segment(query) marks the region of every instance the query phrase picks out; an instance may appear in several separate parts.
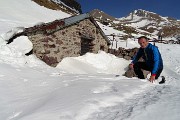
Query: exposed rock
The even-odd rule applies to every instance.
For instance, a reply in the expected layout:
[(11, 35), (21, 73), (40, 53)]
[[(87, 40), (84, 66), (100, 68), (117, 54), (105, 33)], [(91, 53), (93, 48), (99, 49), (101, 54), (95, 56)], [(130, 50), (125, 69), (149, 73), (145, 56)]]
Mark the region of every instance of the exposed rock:
[(107, 14), (102, 11), (99, 10), (99, 9), (95, 9), (90, 12), (91, 16), (92, 16), (98, 20), (101, 20), (99, 21), (106, 23), (104, 24), (108, 24), (108, 22), (110, 22), (111, 20), (111, 22), (117, 19), (115, 18), (114, 17)]
[(42, 58), (43, 61), (47, 64), (51, 66), (55, 66), (54, 67), (60, 62), (58, 62), (56, 57), (50, 57), (46, 55), (45, 54)]
[(59, 1), (55, 0), (31, 0), (33, 1), (40, 5), (50, 9), (56, 10), (60, 10), (69, 14), (76, 15), (80, 13), (82, 13), (81, 6), (76, 0), (63, 0)]
[(131, 60), (133, 57), (137, 52), (139, 48), (127, 49), (120, 47), (119, 46), (118, 50), (114, 49), (109, 49), (109, 53), (113, 54), (118, 57), (123, 58), (127, 60)]
[(125, 72), (124, 76), (128, 77), (129, 78), (136, 77), (137, 76), (134, 71), (133, 69), (129, 69)]
[[(129, 69), (125, 72), (124, 76), (129, 77), (127, 78), (137, 77), (137, 76), (134, 70), (133, 69)], [(150, 74), (150, 71), (142, 70), (144, 77), (145, 78), (147, 78), (147, 75)]]

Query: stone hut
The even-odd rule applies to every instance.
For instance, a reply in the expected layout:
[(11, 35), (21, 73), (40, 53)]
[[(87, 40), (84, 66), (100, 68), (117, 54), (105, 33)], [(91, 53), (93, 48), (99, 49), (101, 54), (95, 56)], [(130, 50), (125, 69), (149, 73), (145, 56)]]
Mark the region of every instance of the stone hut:
[(31, 52), (35, 54), (38, 58), (42, 60), (47, 64), (54, 67), (64, 58), (67, 57), (74, 57), (86, 54), (88, 52), (96, 53), (100, 50), (102, 50), (106, 52), (108, 52), (109, 47), (110, 43), (108, 39), (103, 32), (94, 19), (87, 13), (86, 14), (82, 14), (77, 16), (73, 16), (68, 18), (57, 20), (54, 21), (49, 23), (44, 23), (40, 25), (32, 26), (34, 27), (25, 28), (23, 32), (17, 34), (10, 39), (9, 42), (13, 39), (19, 36), (24, 35), (28, 36), (29, 40), (31, 41), (33, 45), (33, 49)]

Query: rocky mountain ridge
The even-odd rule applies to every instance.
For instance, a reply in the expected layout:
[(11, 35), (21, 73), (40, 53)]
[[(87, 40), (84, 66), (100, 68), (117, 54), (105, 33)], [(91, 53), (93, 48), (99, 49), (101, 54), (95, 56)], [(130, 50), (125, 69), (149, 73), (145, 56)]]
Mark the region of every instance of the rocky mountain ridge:
[(31, 0), (33, 1), (40, 5), (50, 9), (56, 10), (60, 10), (69, 14), (74, 15), (80, 14), (82, 13), (81, 6), (76, 0)]
[(109, 25), (118, 30), (123, 31), (128, 34), (128, 37), (133, 37), (133, 34), (141, 34), (151, 36), (156, 36), (161, 35), (164, 37), (176, 37), (180, 35), (180, 21), (173, 18), (167, 17), (163, 17), (155, 13), (140, 9), (132, 11), (130, 14), (125, 17), (121, 18), (115, 18), (97, 9), (95, 9), (90, 12), (93, 17), (98, 21), (105, 25)]

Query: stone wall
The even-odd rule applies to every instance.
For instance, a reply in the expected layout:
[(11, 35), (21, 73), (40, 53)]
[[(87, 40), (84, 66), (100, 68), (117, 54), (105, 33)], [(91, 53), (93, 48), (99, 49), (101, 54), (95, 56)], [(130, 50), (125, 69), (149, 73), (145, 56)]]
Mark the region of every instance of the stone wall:
[[(119, 47), (118, 50), (114, 49), (109, 49), (109, 53), (113, 54), (118, 57), (123, 58), (127, 60), (131, 60), (135, 55), (139, 49), (139, 48), (126, 49), (121, 47)], [(128, 68), (127, 70), (123, 75), (129, 78), (136, 77), (137, 77), (137, 76), (134, 71), (133, 69)], [(144, 77), (146, 78), (149, 73), (149, 71), (143, 70)], [(143, 58), (140, 58), (139, 61), (144, 61)]]
[(123, 58), (127, 60), (131, 60), (133, 57), (137, 52), (139, 48), (126, 49), (121, 47), (119, 47), (118, 50), (114, 49), (109, 49), (109, 53), (113, 54), (118, 57)]
[(92, 51), (93, 53), (97, 53), (100, 49), (101, 46), (104, 46), (104, 51), (108, 52), (108, 46), (106, 41), (102, 36), (99, 31), (95, 26), (90, 20), (91, 19), (84, 19), (84, 20), (80, 22), (62, 29), (55, 32), (49, 35), (46, 35), (42, 33), (39, 33), (28, 35), (29, 39), (32, 41), (33, 45), (33, 52), (38, 58), (42, 60), (49, 65), (54, 67), (65, 57), (75, 57), (80, 55), (81, 49), (81, 37), (88, 37), (93, 39), (93, 43), (94, 45)]

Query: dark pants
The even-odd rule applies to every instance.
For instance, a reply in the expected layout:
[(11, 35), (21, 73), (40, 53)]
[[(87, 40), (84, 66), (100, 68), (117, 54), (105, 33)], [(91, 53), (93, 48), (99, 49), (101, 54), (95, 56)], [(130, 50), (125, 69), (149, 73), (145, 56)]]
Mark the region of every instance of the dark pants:
[[(134, 70), (136, 74), (138, 77), (138, 78), (143, 79), (145, 79), (142, 69), (144, 70), (151, 71), (152, 69), (153, 68), (149, 68), (146, 64), (145, 62), (138, 62), (134, 64)], [(155, 80), (156, 78), (157, 80), (160, 75), (163, 69), (159, 69), (156, 74)]]

